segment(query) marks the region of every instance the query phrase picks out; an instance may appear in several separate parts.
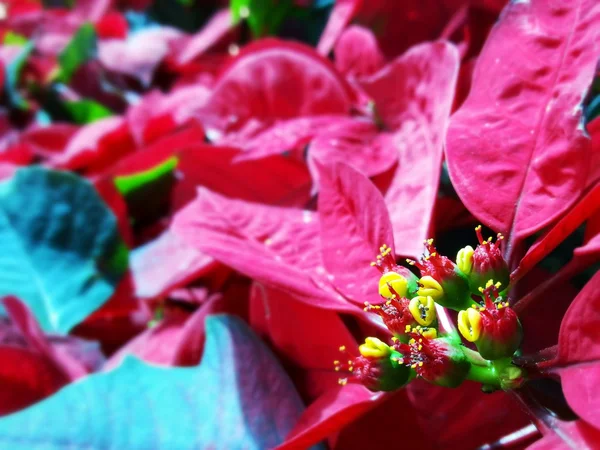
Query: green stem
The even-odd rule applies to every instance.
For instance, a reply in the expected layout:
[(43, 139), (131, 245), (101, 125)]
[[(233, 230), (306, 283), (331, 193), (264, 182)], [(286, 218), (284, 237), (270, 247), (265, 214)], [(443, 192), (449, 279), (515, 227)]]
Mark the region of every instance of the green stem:
[(500, 387), (500, 381), (497, 374), (496, 369), (492, 366), (488, 366), (486, 367), (478, 365), (471, 365), (467, 379), (478, 382), (485, 385), (489, 385), (497, 387)]

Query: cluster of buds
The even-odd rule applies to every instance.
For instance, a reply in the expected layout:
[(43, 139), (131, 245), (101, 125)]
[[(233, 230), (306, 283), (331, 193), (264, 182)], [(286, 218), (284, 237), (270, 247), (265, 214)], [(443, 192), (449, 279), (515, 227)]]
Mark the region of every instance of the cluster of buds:
[[(389, 344), (370, 336), (359, 348), (360, 357), (345, 357), (345, 362), (336, 361), (336, 370), (346, 372), (349, 376), (340, 380), (343, 385), (349, 381), (361, 383), (370, 389), (387, 391), (400, 388), (417, 376), (440, 386), (457, 387), (466, 379), (482, 382), (485, 390), (517, 388), (524, 380), (523, 371), (512, 364), (512, 358), (520, 346), (523, 333), (518, 317), (501, 294), (508, 291), (509, 272), (500, 247), (503, 237), (499, 234), (496, 242), (483, 239), (480, 226), (475, 230), (480, 244), (474, 249), (470, 245), (459, 251), (455, 262), (437, 252), (432, 239), (425, 241), (425, 253), (419, 261), (407, 260), (409, 264), (420, 271), (419, 278), (409, 268), (398, 265), (390, 247), (383, 245), (373, 265), (381, 274), (378, 290), (383, 302), (376, 305), (365, 303), (365, 310), (379, 315), (393, 337)], [(458, 331), (438, 328), (437, 311), (440, 307), (458, 311)]]

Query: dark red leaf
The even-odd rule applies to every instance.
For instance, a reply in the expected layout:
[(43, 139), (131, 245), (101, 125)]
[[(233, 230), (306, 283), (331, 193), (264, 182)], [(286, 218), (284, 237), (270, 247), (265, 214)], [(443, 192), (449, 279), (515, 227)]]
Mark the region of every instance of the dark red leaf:
[(196, 145), (185, 149), (179, 154), (178, 179), (173, 194), (173, 207), (177, 210), (192, 200), (196, 195), (198, 186), (203, 186), (232, 198), (277, 205), (303, 206), (308, 201), (311, 182), (307, 168), (303, 163), (278, 155), (255, 160), (235, 161), (245, 154), (233, 148), (204, 145)]
[(587, 219), (600, 210), (600, 183), (587, 193), (545, 234), (535, 243), (530, 248), (511, 275), (512, 279), (516, 281), (522, 277), (536, 265), (581, 225)]
[(284, 443), (279, 446), (277, 450), (289, 450), (309, 447), (319, 442), (333, 433), (340, 431), (343, 427), (377, 406), (386, 396), (382, 393), (375, 393), (368, 390), (363, 386), (355, 384), (350, 384), (330, 390), (307, 408), (302, 415), (294, 428), (287, 437)]
[(15, 324), (20, 330), (31, 349), (37, 352), (42, 356), (47, 359), (48, 363), (52, 364), (58, 372), (62, 373), (66, 380), (73, 381), (89, 373), (85, 366), (78, 361), (69, 354), (60, 349), (53, 346), (51, 344), (41, 329), (32, 313), (26, 305), (15, 297), (6, 297), (1, 301)]
[(255, 283), (252, 288), (250, 302), (250, 323), (253, 329), (270, 342), (283, 360), (291, 366), (289, 371), (300, 393), (310, 401), (314, 400), (328, 389), (337, 388), (340, 374), (334, 370), (333, 361), (340, 358), (339, 346), (345, 345), (349, 349), (356, 347), (356, 342), (342, 321), (335, 312), (319, 309), (297, 301), (282, 291), (271, 289)]

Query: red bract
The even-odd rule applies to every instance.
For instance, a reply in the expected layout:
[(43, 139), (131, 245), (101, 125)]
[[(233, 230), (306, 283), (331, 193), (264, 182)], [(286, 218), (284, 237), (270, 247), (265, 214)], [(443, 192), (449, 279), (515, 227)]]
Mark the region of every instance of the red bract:
[[(523, 239), (539, 230), (560, 216), (577, 198), (585, 186), (591, 144), (580, 126), (582, 95), (591, 82), (597, 58), (591, 43), (599, 41), (593, 24), (600, 16), (600, 8), (596, 2), (570, 2), (555, 6), (543, 1), (513, 2), (505, 10), (501, 21), (492, 32), (478, 60), (471, 91), (465, 103), (452, 119), (447, 138), (447, 159), (454, 186), (469, 210), (481, 221), (495, 230), (509, 234), (509, 253)], [(570, 70), (576, 64), (578, 71)]]
[[(82, 0), (71, 7), (45, 9), (33, 2), (9, 1), (7, 19), (0, 3), (0, 135), (0, 181), (12, 177), (19, 166), (35, 164), (77, 174), (61, 175), (94, 187), (118, 226), (119, 262), (95, 250), (81, 263), (94, 269), (82, 289), (93, 290), (97, 272), (128, 262), (105, 302), (70, 332), (100, 342), (108, 363), (95, 347), (71, 336), (46, 336), (25, 305), (11, 297), (4, 301), (10, 320), (0, 320), (1, 414), (18, 410), (103, 367), (102, 373), (83, 382), (94, 388), (117, 373), (125, 379), (136, 364), (140, 374), (165, 372), (142, 389), (164, 389), (158, 378), (184, 380), (186, 371), (204, 373), (192, 394), (209, 386), (212, 397), (232, 399), (234, 406), (205, 418), (209, 406), (194, 409), (202, 423), (191, 417), (195, 431), (227, 430), (233, 442), (238, 430), (229, 417), (252, 418), (253, 433), (281, 449), (307, 448), (325, 440), (331, 449), (524, 447), (542, 435), (533, 448), (594, 448), (600, 428), (596, 390), (600, 375), (598, 273), (578, 292), (600, 259), (600, 85), (595, 82), (600, 8), (593, 0), (511, 1), (498, 19), (505, 0), (375, 0), (224, 2)], [(92, 218), (57, 201), (47, 205), (60, 219), (76, 217), (72, 231), (56, 233), (56, 222), (43, 217), (33, 222), (30, 241), (52, 240), (51, 270), (61, 274), (64, 242), (76, 241)], [(295, 409), (282, 435), (272, 435), (262, 406), (276, 404), (275, 392), (286, 392), (285, 399), (302, 397), (307, 410)], [(198, 370), (172, 367), (198, 365), (205, 348), (205, 318), (216, 313), (231, 313), (245, 320), (254, 331), (224, 319), (204, 363)], [(193, 447), (198, 435), (178, 436), (159, 420), (155, 428), (170, 431), (154, 443), (158, 448)], [(0, 237), (15, 234), (14, 217), (4, 214), (3, 202), (21, 194), (0, 185)], [(102, 448), (133, 441), (105, 428), (112, 414), (94, 421)], [(247, 369), (271, 366), (266, 394)], [(122, 394), (105, 405), (101, 396), (85, 411), (115, 411)], [(0, 291), (10, 293), (13, 265), (2, 264)], [(252, 332), (265, 341), (284, 369), (261, 348)], [(161, 402), (142, 412), (165, 418)], [(79, 389), (79, 382), (49, 401), (56, 402)], [(128, 353), (162, 368), (130, 363)], [(207, 367), (225, 361), (229, 365), (211, 376)], [(0, 420), (0, 442), (8, 426)], [(279, 37), (256, 39), (265, 32)]]
[(301, 116), (325, 114), (345, 114), (349, 112), (352, 99), (352, 93), (348, 85), (336, 72), (329, 62), (321, 58), (309, 48), (295, 43), (287, 43), (275, 40), (263, 40), (247, 47), (239, 55), (220, 76), (215, 85), (206, 107), (202, 112), (209, 124), (221, 133), (235, 132), (248, 133), (251, 126), (257, 129), (271, 124), (275, 121)]

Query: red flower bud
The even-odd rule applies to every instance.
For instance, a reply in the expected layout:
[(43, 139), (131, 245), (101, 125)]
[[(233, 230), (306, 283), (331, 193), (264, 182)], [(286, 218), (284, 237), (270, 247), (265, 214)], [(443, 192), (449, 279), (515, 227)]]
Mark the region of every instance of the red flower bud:
[[(336, 371), (344, 370), (349, 376), (339, 380), (340, 385), (344, 385), (349, 382), (359, 383), (373, 391), (392, 391), (401, 388), (411, 380), (411, 374), (410, 370), (399, 362), (401, 356), (392, 348), (378, 339), (369, 337), (365, 339), (365, 344), (360, 346), (361, 356), (350, 359), (346, 362), (334, 361)], [(345, 348), (341, 346), (340, 350), (345, 353)]]
[(376, 261), (371, 263), (372, 266), (377, 268), (382, 274), (379, 284), (379, 294), (386, 299), (406, 297), (412, 297), (416, 295), (418, 289), (417, 278), (411, 271), (404, 267), (397, 265), (391, 249), (385, 244), (380, 247), (380, 253), (377, 257)]
[(484, 241), (481, 231), (481, 225), (475, 228), (479, 244), (474, 250), (469, 246), (459, 252), (457, 259), (460, 268), (469, 277), (469, 284), (472, 292), (478, 294), (479, 288), (484, 286), (487, 281), (491, 279), (499, 281), (504, 287), (508, 286), (510, 279), (510, 275), (508, 266), (504, 258), (499, 244), (504, 238), (500, 232), (497, 236), (497, 241), (492, 243), (492, 237)]
[(376, 313), (381, 317), (384, 323), (391, 333), (398, 339), (405, 340), (406, 333), (415, 327), (425, 327), (426, 331), (431, 326), (435, 326), (436, 319), (436, 315), (434, 303), (431, 298), (416, 297), (411, 300), (404, 298), (394, 298), (380, 305), (372, 305), (366, 302), (364, 310)]
[(499, 283), (494, 284), (491, 279), (487, 284), (485, 289), (481, 288), (485, 298), (484, 306), (475, 306), (459, 313), (458, 326), (461, 333), (466, 339), (474, 343), (482, 357), (489, 360), (495, 360), (512, 356), (519, 347), (523, 337), (523, 332), (519, 319), (512, 308), (498, 296)]
[(414, 265), (420, 270), (422, 278), (419, 281), (420, 288), (417, 295), (424, 296), (431, 296), (436, 302), (445, 307), (457, 310), (463, 309), (470, 304), (470, 292), (467, 278), (455, 264), (448, 258), (439, 254), (436, 250), (432, 239), (425, 241), (425, 246), (428, 254), (423, 257), (420, 261), (407, 260), (409, 264)]
[(432, 339), (418, 332), (410, 332), (411, 340), (407, 343), (396, 343), (394, 347), (403, 355), (401, 362), (406, 364), (425, 380), (438, 385), (448, 387), (457, 387), (465, 380), (469, 372), (470, 364), (461, 349), (460, 343), (456, 343), (450, 337), (445, 337)]

